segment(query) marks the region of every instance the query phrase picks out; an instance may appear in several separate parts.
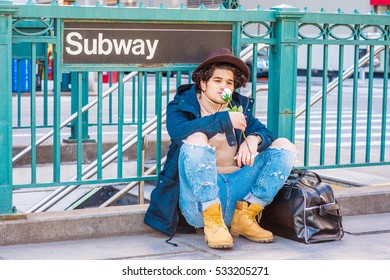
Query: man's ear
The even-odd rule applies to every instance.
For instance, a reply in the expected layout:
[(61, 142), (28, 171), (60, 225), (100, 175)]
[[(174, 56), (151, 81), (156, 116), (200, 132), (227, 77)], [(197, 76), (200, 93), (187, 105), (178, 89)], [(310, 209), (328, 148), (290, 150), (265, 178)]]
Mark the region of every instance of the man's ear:
[(206, 86), (206, 81), (201, 80), (200, 82), (200, 86), (202, 91), (205, 91), (207, 87)]

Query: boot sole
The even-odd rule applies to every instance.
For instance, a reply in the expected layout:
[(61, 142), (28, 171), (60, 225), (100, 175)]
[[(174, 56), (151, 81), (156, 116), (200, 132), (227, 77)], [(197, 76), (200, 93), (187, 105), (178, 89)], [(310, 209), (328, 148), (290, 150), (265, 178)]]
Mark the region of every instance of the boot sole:
[(233, 244), (209, 244), (208, 242), (208, 246), (211, 248), (216, 249), (228, 249), (233, 248)]
[(248, 236), (245, 234), (238, 232), (234, 230), (230, 230), (231, 235), (237, 237), (242, 236), (246, 238), (251, 241), (259, 243), (268, 243), (273, 242), (274, 237), (262, 238), (258, 239)]
[(205, 241), (207, 245), (211, 248), (216, 249), (228, 249), (233, 247), (235, 245), (232, 243), (222, 243), (214, 244), (208, 243), (208, 241), (205, 235)]

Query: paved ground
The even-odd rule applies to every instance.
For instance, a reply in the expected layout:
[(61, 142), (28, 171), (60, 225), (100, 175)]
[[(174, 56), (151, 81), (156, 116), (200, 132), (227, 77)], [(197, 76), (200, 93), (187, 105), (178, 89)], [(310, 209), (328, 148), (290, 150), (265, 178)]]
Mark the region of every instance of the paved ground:
[[(234, 238), (234, 249), (222, 250), (209, 249), (205, 243), (201, 232), (189, 235), (178, 234), (171, 240), (179, 246), (173, 246), (165, 242), (166, 237), (155, 232), (139, 235), (31, 244), (4, 246), (0, 246), (0, 259), (13, 261), (0, 262), (1, 275), (13, 276), (19, 279), (123, 279), (124, 274), (133, 279), (199, 279), (200, 276), (179, 275), (157, 276), (145, 276), (146, 269), (156, 269), (161, 272), (163, 268), (170, 273), (180, 269), (184, 274), (189, 270), (197, 273), (204, 272), (202, 278), (211, 279), (225, 278), (230, 279), (253, 279), (267, 275), (267, 279), (302, 279), (317, 274), (316, 279), (353, 279), (359, 277), (359, 279), (388, 279), (388, 268), (390, 264), (390, 213), (372, 215), (348, 216), (344, 218), (345, 236), (339, 241), (314, 244), (309, 245), (277, 237), (273, 243), (263, 244), (251, 242), (243, 238)], [(247, 267), (258, 270), (263, 267), (262, 275), (230, 275), (236, 267), (236, 273)], [(40, 260), (40, 262), (31, 262), (31, 260)], [(97, 262), (89, 260), (107, 260)], [(129, 276), (125, 273), (137, 273)]]
[(344, 237), (339, 241), (329, 242), (309, 245), (285, 239), (277, 236), (273, 243), (265, 244), (251, 242), (243, 238), (235, 238), (234, 248), (230, 250), (217, 250), (208, 248), (203, 239), (203, 233), (191, 234), (177, 234), (171, 241), (179, 246), (173, 246), (165, 242), (165, 236), (155, 232), (140, 235), (111, 237), (105, 238), (42, 243), (5, 246), (0, 246), (0, 259), (9, 260), (114, 260), (125, 259), (168, 260), (247, 260), (368, 260), (390, 260), (390, 213), (353, 216), (344, 217), (343, 225), (346, 232)]

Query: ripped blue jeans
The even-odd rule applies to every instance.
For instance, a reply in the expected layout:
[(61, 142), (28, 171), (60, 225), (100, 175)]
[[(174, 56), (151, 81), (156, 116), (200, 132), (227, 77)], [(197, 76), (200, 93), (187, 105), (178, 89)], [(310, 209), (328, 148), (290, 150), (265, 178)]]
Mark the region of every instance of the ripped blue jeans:
[(201, 212), (214, 203), (220, 202), (222, 207), (223, 217), (226, 225), (229, 227), (235, 210), (236, 202), (244, 200), (250, 203), (256, 203), (264, 207), (272, 202), (273, 198), (282, 187), (293, 167), (296, 157), (296, 152), (282, 148), (274, 148), (270, 147), (256, 156), (255, 161), (253, 166), (244, 166), (239, 170), (229, 174), (217, 174), (215, 151), (211, 146), (200, 146), (184, 143), (180, 149), (179, 162), (180, 190), (180, 198), (179, 203), (181, 211), (189, 224), (197, 228), (204, 227), (203, 217)]

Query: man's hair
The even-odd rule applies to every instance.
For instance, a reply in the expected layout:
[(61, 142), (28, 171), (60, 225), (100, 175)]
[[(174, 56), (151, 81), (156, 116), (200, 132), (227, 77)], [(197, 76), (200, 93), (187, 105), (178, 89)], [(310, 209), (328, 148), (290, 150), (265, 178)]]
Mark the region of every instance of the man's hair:
[(215, 64), (208, 65), (203, 68), (196, 73), (194, 74), (192, 78), (195, 83), (200, 87), (200, 81), (205, 81), (207, 82), (212, 76), (214, 72), (214, 70), (219, 69), (223, 69), (232, 71), (234, 75), (234, 85), (235, 89), (245, 86), (248, 80), (248, 78), (238, 69), (234, 66), (228, 63), (213, 63)]

